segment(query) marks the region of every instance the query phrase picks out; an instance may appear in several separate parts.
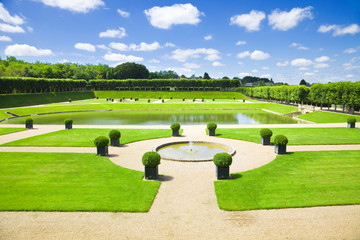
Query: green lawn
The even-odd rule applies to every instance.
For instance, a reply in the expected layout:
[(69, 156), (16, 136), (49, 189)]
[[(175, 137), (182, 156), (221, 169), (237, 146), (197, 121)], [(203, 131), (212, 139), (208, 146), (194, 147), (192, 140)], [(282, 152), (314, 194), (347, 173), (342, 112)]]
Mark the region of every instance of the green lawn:
[(232, 174), (233, 180), (215, 181), (215, 190), (219, 207), (224, 210), (243, 210), (266, 209), (301, 207), (360, 204), (360, 151), (321, 151), (317, 152), (297, 152), (279, 156), (272, 162), (262, 167), (245, 172)]
[(25, 128), (0, 128), (0, 135), (4, 135), (6, 134), (18, 132), (28, 130)]
[(160, 186), (160, 182), (154, 181), (143, 181), (143, 173), (138, 171), (126, 169), (112, 163), (108, 158), (102, 157), (97, 157), (93, 154), (65, 153), (0, 153), (0, 211), (84, 211), (135, 212), (147, 212), (150, 208)]
[[(270, 142), (273, 142), (275, 135), (286, 135), (289, 141), (288, 145), (325, 145), (348, 144), (360, 144), (360, 129), (355, 128), (349, 129), (351, 128), (342, 128), (269, 128), (273, 131), (273, 135)], [(235, 139), (240, 140), (248, 141), (257, 143), (261, 143), (260, 132), (261, 128), (254, 128), (222, 129), (220, 128), (215, 130), (218, 137)]]
[[(322, 111), (315, 111), (315, 112), (304, 114), (297, 117), (297, 118), (309, 121), (316, 123), (345, 123), (348, 121), (347, 120), (350, 116), (345, 114), (328, 112)], [(358, 116), (354, 116), (357, 120), (357, 122), (360, 122), (360, 117)]]
[[(29, 146), (64, 147), (94, 147), (94, 139), (99, 136), (108, 136), (111, 129), (73, 129), (69, 130), (62, 130), (45, 134), (27, 138), (18, 140), (1, 145), (3, 146)], [(151, 139), (160, 138), (171, 137), (172, 133), (171, 129), (118, 129), (121, 133), (120, 144), (125, 144), (137, 141)]]

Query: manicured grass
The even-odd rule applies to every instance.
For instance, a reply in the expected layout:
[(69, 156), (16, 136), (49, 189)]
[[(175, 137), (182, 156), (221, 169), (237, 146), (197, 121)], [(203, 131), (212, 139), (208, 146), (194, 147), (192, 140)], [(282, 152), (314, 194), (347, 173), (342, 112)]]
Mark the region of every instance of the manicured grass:
[(28, 130), (25, 128), (0, 128), (0, 135), (4, 135), (6, 134), (18, 132)]
[[(349, 115), (339, 113), (335, 113), (322, 111), (315, 111), (315, 112), (304, 114), (297, 117), (300, 119), (301, 119), (317, 123), (346, 123), (348, 118), (351, 116)], [(357, 120), (357, 122), (360, 122), (360, 117), (358, 116), (354, 116)]]
[[(94, 139), (99, 136), (104, 136), (108, 137), (108, 135), (111, 129), (73, 129), (69, 130), (62, 130), (45, 134), (27, 138), (18, 140), (1, 145), (4, 146), (36, 146), (59, 147), (94, 147)], [(169, 137), (172, 135), (171, 129), (118, 129), (121, 133), (120, 144), (125, 144), (137, 141), (151, 139)]]
[(161, 182), (153, 181), (142, 181), (144, 173), (137, 171), (123, 168), (111, 162), (108, 158), (102, 157), (97, 157), (93, 154), (65, 153), (1, 153), (0, 164), (0, 211), (74, 211), (147, 212), (150, 208)]
[[(269, 128), (273, 131), (272, 142), (273, 142), (275, 135), (285, 135), (289, 141), (288, 145), (325, 145), (348, 144), (360, 144), (360, 129), (350, 129), (345, 127), (343, 128)], [(240, 140), (248, 141), (257, 143), (261, 143), (260, 132), (261, 128), (228, 129), (222, 128), (216, 129), (216, 134), (218, 137), (235, 139)]]
[(173, 96), (173, 99), (183, 99), (181, 98), (191, 99), (195, 98), (200, 99), (203, 97), (206, 99), (233, 99), (234, 97), (237, 99), (247, 99), (246, 96), (238, 92), (232, 92), (210, 91), (94, 91), (95, 96), (101, 98), (124, 98), (122, 97), (129, 98), (131, 97), (136, 98), (146, 98), (159, 99), (160, 96), (163, 99), (169, 99)]
[(215, 191), (220, 209), (227, 210), (244, 210), (265, 209), (320, 206), (360, 204), (360, 151), (320, 151), (318, 152), (297, 152), (285, 155), (278, 156), (274, 161), (262, 167), (245, 172), (232, 174), (234, 180), (220, 181), (215, 181)]
[(4, 94), (0, 95), (0, 108), (6, 108), (13, 107), (26, 106), (51, 103), (68, 101), (68, 99), (77, 100), (93, 98), (95, 94), (91, 91), (86, 91), (84, 92), (61, 92), (43, 93), (21, 94)]

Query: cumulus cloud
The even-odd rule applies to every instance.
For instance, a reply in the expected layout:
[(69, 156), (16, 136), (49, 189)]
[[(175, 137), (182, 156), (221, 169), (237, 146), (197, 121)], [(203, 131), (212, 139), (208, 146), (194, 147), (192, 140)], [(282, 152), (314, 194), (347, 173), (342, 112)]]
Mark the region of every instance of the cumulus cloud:
[(0, 3), (0, 19), (5, 22), (11, 24), (16, 25), (20, 25), (24, 23), (24, 20), (20, 17), (17, 15), (11, 16), (7, 9), (6, 9), (2, 3)]
[(286, 61), (284, 62), (277, 62), (276, 66), (277, 65), (279, 67), (283, 67), (288, 66), (289, 62), (290, 61)]
[(351, 74), (346, 75), (345, 77), (349, 78), (353, 78), (354, 76)]
[(309, 71), (310, 69), (306, 67), (301, 67), (297, 70), (302, 71)]
[(213, 36), (212, 35), (208, 35), (204, 37), (204, 40), (209, 40), (213, 39)]
[(264, 60), (270, 58), (270, 54), (268, 53), (263, 52), (259, 50), (254, 50), (251, 54), (249, 51), (245, 51), (238, 54), (237, 55), (238, 58), (242, 58), (249, 57), (254, 60)]
[(270, 68), (265, 66), (261, 68), (264, 70), (269, 70)]
[(168, 68), (165, 70), (169, 71), (173, 71), (179, 74), (180, 75), (190, 75), (195, 73), (194, 70), (186, 68), (185, 68), (171, 67), (173, 68)]
[(119, 29), (110, 29), (104, 32), (100, 32), (99, 37), (102, 38), (108, 37), (111, 38), (122, 38), (126, 36), (126, 31), (123, 27), (119, 27)]
[(270, 78), (273, 76), (270, 74), (263, 74), (259, 77), (262, 78)]
[(350, 54), (354, 53), (358, 51), (359, 48), (360, 50), (360, 47), (356, 47), (358, 48), (350, 48), (343, 51), (345, 53)]
[(95, 52), (96, 50), (95, 46), (91, 44), (87, 43), (76, 43), (74, 46), (76, 49), (83, 50), (91, 52)]
[(245, 41), (239, 41), (237, 42), (236, 43), (237, 46), (242, 45), (244, 45), (248, 43)]
[(111, 44), (110, 42), (110, 47), (117, 50), (122, 51), (153, 51), (158, 49), (162, 47), (160, 45), (158, 42), (154, 42), (150, 44), (143, 42), (142, 42), (138, 45), (132, 43), (129, 45), (122, 43), (116, 43), (112, 42)]
[(0, 31), (12, 33), (25, 33), (24, 29), (22, 27), (18, 26), (13, 26), (8, 24), (2, 23), (0, 23)]
[(103, 45), (96, 45), (96, 47), (97, 47), (104, 50), (109, 50), (111, 49), (106, 46), (102, 44)]
[(183, 65), (185, 68), (192, 69), (200, 68), (200, 65), (195, 63), (184, 63)]
[(156, 59), (152, 59), (148, 62), (153, 63), (160, 63), (160, 61)]
[(286, 31), (297, 26), (301, 21), (307, 18), (312, 19), (313, 17), (312, 13), (311, 12), (312, 7), (310, 5), (309, 7), (303, 8), (294, 8), (290, 11), (289, 12), (277, 10), (272, 11), (272, 12), (268, 17), (269, 23), (272, 27), (272, 29), (277, 30)]
[(106, 53), (103, 58), (108, 61), (125, 62), (140, 62), (144, 60), (142, 57), (139, 57), (131, 55), (118, 54), (112, 53)]
[(176, 45), (170, 42), (167, 42), (165, 45), (165, 47), (176, 47)]
[(251, 73), (245, 72), (241, 72), (243, 73), (239, 73), (238, 76), (240, 77), (251, 76)]
[(297, 58), (299, 59), (293, 59), (295, 60), (291, 61), (291, 65), (294, 66), (301, 67), (305, 67), (313, 64), (313, 62), (311, 60), (302, 58)]
[(345, 63), (341, 65), (343, 66), (345, 70), (351, 70), (360, 69), (360, 66), (356, 65), (354, 65), (351, 63)]
[(216, 61), (212, 63), (212, 66), (217, 67), (223, 66), (225, 65), (217, 61)]
[(6, 36), (0, 36), (0, 41), (5, 42), (11, 42), (12, 40), (10, 37)]
[(311, 72), (307, 72), (303, 74), (305, 75), (303, 76), (313, 76), (315, 74)]
[(39, 57), (42, 56), (46, 56), (53, 55), (52, 51), (48, 49), (37, 49), (36, 47), (25, 44), (13, 44), (15, 45), (10, 45), (6, 47), (5, 51), (5, 55), (10, 56), (35, 56)]
[(56, 7), (74, 12), (82, 13), (86, 13), (101, 6), (105, 5), (103, 1), (99, 0), (38, 0), (47, 6)]
[(328, 61), (331, 59), (327, 56), (320, 56), (322, 57), (315, 58), (315, 62), (319, 62), (319, 63)]
[(244, 14), (232, 16), (230, 19), (230, 25), (236, 25), (240, 27), (245, 27), (247, 31), (259, 31), (260, 29), (260, 24), (263, 19), (265, 19), (265, 13), (260, 11), (253, 10), (248, 14)]
[(302, 45), (303, 44), (298, 43), (294, 43), (296, 42), (292, 43), (289, 47), (293, 47), (298, 49), (299, 50), (308, 50), (309, 48)]
[(323, 33), (332, 32), (332, 35), (335, 36), (342, 36), (347, 34), (354, 35), (360, 32), (360, 26), (357, 24), (351, 24), (347, 26), (343, 26), (337, 25), (333, 24), (335, 25), (323, 25), (319, 27), (318, 32)]
[(122, 17), (127, 18), (130, 16), (130, 13), (122, 10), (121, 9), (117, 9), (117, 11)]
[(318, 63), (314, 65), (314, 68), (326, 68), (330, 67), (330, 65), (325, 63)]
[(156, 6), (144, 11), (147, 18), (151, 25), (157, 28), (164, 29), (170, 29), (174, 25), (184, 24), (197, 25), (201, 21), (200, 17), (202, 14), (196, 7), (189, 3), (185, 4), (175, 4), (171, 6), (166, 6), (162, 7)]
[(178, 49), (174, 50), (172, 53), (171, 59), (174, 59), (180, 62), (185, 62), (190, 58), (199, 58), (203, 55), (205, 60), (214, 61), (220, 59), (219, 52), (218, 50), (210, 48), (198, 48), (196, 49), (184, 49), (186, 50)]

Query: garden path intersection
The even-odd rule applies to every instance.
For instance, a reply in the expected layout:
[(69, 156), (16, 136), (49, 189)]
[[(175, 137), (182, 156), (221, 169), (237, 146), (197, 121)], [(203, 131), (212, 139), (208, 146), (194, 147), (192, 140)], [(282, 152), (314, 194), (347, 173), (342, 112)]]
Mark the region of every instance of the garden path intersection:
[[(149, 213), (70, 212), (0, 212), (0, 239), (160, 239), (223, 239), (227, 238), (240, 239), (356, 239), (360, 238), (360, 205), (284, 209), (272, 210), (240, 211), (222, 211), (218, 207), (214, 190), (215, 172), (215, 165), (211, 162), (179, 162), (162, 160), (159, 169), (161, 185)], [(264, 165), (275, 159), (276, 155), (272, 146), (263, 146), (259, 144), (237, 140), (210, 137), (205, 134), (205, 125), (183, 125), (183, 137), (177, 137), (147, 140), (130, 143), (120, 147), (109, 147), (109, 159), (115, 163), (127, 168), (143, 171), (141, 156), (147, 151), (151, 151), (155, 146), (163, 143), (184, 140), (218, 142), (232, 146), (236, 151), (229, 172), (238, 172), (253, 169)], [(96, 148), (72, 147), (0, 147), (0, 152), (65, 152), (96, 153)], [(20, 139), (63, 129), (61, 125), (36, 125), (34, 129), (0, 136), (0, 144)], [(310, 146), (288, 146), (288, 151), (347, 150), (360, 150), (360, 145), (314, 145)], [(114, 128), (118, 129), (133, 128), (142, 129), (159, 128), (166, 129), (170, 126), (98, 126), (74, 125), (74, 128)], [(316, 124), (280, 125), (272, 124), (270, 128), (283, 127), (343, 127), (347, 125), (343, 124)], [(218, 128), (268, 127), (270, 125), (225, 125)], [(24, 127), (17, 125), (0, 125), (0, 127)]]

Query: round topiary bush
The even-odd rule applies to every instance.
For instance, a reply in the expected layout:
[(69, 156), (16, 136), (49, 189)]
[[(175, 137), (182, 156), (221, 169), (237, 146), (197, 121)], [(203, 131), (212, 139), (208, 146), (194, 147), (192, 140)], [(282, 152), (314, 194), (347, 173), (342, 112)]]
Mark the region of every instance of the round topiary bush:
[(73, 120), (71, 119), (65, 119), (64, 122), (66, 125), (73, 124)]
[(350, 124), (356, 123), (356, 118), (354, 117), (350, 117), (347, 119), (347, 123), (352, 123)]
[(173, 131), (178, 131), (180, 128), (180, 124), (178, 123), (172, 123), (170, 127)]
[(288, 141), (287, 137), (283, 135), (277, 135), (276, 137), (275, 135), (274, 144), (277, 145), (287, 145)]
[(260, 135), (260, 136), (264, 138), (271, 137), (273, 133), (272, 132), (270, 129), (266, 128), (262, 129), (261, 128)]
[(25, 124), (32, 124), (33, 123), (33, 119), (32, 118), (28, 118), (25, 120)]
[(103, 136), (98, 136), (100, 137), (95, 138), (94, 143), (97, 147), (104, 147), (108, 146), (109, 142), (109, 139), (107, 137)]
[(207, 129), (210, 130), (215, 130), (217, 128), (217, 124), (213, 122), (211, 122), (207, 124)]
[(118, 139), (122, 136), (121, 135), (120, 131), (116, 130), (111, 130), (109, 133), (110, 140), (111, 139)]
[(143, 156), (142, 158), (142, 162), (144, 166), (149, 167), (155, 167), (159, 165), (160, 163), (160, 159), (161, 159), (160, 155), (156, 152), (146, 152)]
[(221, 167), (229, 167), (232, 163), (232, 156), (230, 154), (226, 153), (218, 153), (213, 157), (213, 161), (216, 166)]

